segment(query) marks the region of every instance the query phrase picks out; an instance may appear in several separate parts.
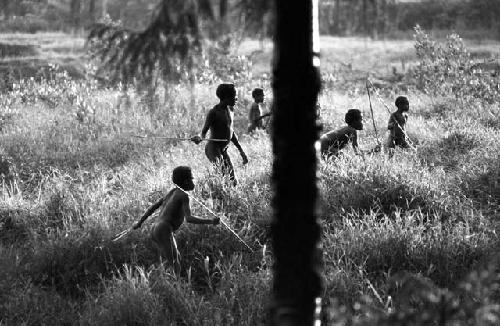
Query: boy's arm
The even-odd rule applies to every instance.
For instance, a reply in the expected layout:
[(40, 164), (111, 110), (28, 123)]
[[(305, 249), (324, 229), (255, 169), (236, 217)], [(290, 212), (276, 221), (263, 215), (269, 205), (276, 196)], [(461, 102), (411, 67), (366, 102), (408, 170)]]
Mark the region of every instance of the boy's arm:
[(255, 104), (252, 104), (250, 108), (249, 117), (250, 122), (255, 124), (257, 121), (258, 116), (259, 118), (258, 110), (259, 109), (255, 107)]
[(190, 208), (189, 198), (186, 194), (183, 200), (183, 209), (185, 218), (188, 223), (199, 224), (211, 224), (216, 225), (218, 224), (220, 220), (219, 218), (207, 219), (200, 218), (193, 215), (192, 214)]
[(351, 135), (352, 145), (354, 150), (357, 155), (362, 154), (362, 152), (359, 148), (358, 141), (357, 132), (354, 132), (352, 136)]
[(161, 199), (151, 206), (148, 209), (143, 215), (140, 220), (140, 221), (135, 224), (133, 228), (136, 229), (140, 228), (142, 224), (154, 211), (160, 207), (163, 202), (164, 198), (161, 198)]
[(391, 114), (389, 119), (388, 126), (388, 130), (393, 130), (395, 125), (395, 119), (394, 114)]
[(237, 136), (235, 132), (233, 132), (231, 139), (231, 140), (233, 143), (237, 148), (240, 153), (241, 156), (243, 160), (243, 164), (244, 164), (248, 163), (248, 159), (243, 149), (240, 144)]
[(201, 132), (201, 137), (204, 138), (206, 137), (207, 132), (208, 132), (210, 127), (212, 123), (213, 117), (213, 112), (211, 109), (207, 115), (204, 125)]
[(205, 138), (208, 131), (212, 123), (213, 117), (213, 110), (210, 110), (205, 120), (204, 125), (201, 131), (201, 134), (192, 137), (191, 140), (197, 144), (201, 143), (204, 138)]

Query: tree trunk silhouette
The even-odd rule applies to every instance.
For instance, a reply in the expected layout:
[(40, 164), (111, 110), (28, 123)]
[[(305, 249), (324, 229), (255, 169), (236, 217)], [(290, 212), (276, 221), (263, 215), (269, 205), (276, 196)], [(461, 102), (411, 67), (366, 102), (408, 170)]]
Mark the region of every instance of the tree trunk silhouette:
[(314, 0), (298, 1), (275, 0), (277, 18), (273, 74), (274, 114), (272, 129), (273, 150), (274, 156), (272, 180), (274, 187), (273, 205), (274, 217), (271, 229), (273, 249), (275, 257), (273, 287), (273, 303), (270, 311), (271, 315), (270, 325), (276, 326), (289, 325), (314, 325), (315, 300), (321, 293), (321, 279), (319, 273), (320, 253), (318, 247), (320, 228), (316, 221), (316, 200), (317, 196), (316, 173), (317, 159), (314, 145), (318, 138), (318, 132), (316, 106), (320, 83), (318, 67), (313, 66), (313, 36), (311, 32), (313, 25), (312, 13)]
[(379, 4), (377, 0), (371, 0), (373, 12), (373, 17), (371, 20), (371, 25), (370, 23), (371, 29), (371, 33), (372, 39), (376, 40), (378, 39), (379, 29)]
[(95, 13), (96, 5), (96, 1), (94, 0), (89, 0), (89, 21), (94, 24), (96, 16)]
[(10, 6), (10, 0), (0, 0), (0, 7), (2, 14), (3, 12), (4, 18), (7, 22), (9, 20), (11, 15)]
[(368, 21), (367, 23), (368, 15), (367, 13), (368, 9), (368, 0), (362, 0), (362, 28), (364, 36), (367, 36), (368, 34)]
[(334, 25), (335, 33), (337, 33), (337, 35), (341, 35), (342, 34), (341, 27), (341, 21), (340, 23), (341, 17), (341, 5), (340, 0), (336, 0), (335, 2), (334, 11)]
[(107, 0), (102, 0), (102, 4), (101, 11), (102, 9), (101, 17), (105, 17), (107, 14)]
[(72, 21), (74, 27), (79, 27), (80, 25), (81, 4), (81, 0), (71, 0), (70, 7), (70, 14)]
[(381, 33), (383, 38), (385, 39), (386, 38), (388, 22), (388, 7), (387, 0), (381, 0), (381, 12), (380, 29), (380, 33)]

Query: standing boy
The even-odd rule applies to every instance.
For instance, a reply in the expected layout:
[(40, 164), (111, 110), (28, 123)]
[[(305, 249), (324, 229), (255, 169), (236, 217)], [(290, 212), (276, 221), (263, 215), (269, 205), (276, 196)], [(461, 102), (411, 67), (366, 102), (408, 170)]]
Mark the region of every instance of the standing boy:
[(200, 135), (195, 136), (190, 139), (198, 145), (204, 138), (210, 129), (210, 139), (222, 139), (227, 140), (222, 142), (218, 141), (208, 141), (205, 150), (206, 155), (210, 162), (221, 165), (224, 174), (228, 176), (235, 186), (237, 183), (232, 162), (227, 152), (229, 141), (232, 141), (237, 148), (243, 160), (243, 164), (248, 163), (248, 159), (239, 142), (233, 126), (234, 116), (234, 106), (237, 100), (234, 84), (220, 84), (216, 90), (216, 95), (220, 100), (219, 104), (215, 105), (208, 113)]
[(248, 132), (250, 133), (257, 129), (265, 129), (263, 122), (263, 118), (262, 113), (263, 112), (262, 108), (264, 100), (264, 92), (262, 88), (256, 88), (252, 91), (252, 95), (254, 102), (250, 106), (248, 118), (249, 118)]
[(407, 112), (409, 111), (409, 102), (406, 96), (400, 96), (396, 98), (395, 104), (397, 108), (397, 111), (393, 112), (390, 116), (388, 124), (388, 129), (390, 133), (388, 141), (388, 148), (393, 149), (397, 146), (406, 149), (412, 148), (413, 147), (409, 144), (409, 140), (406, 133), (405, 128), (408, 118)]
[[(158, 221), (152, 229), (151, 237), (153, 241), (159, 249), (162, 256), (166, 258), (173, 266), (176, 273), (180, 274), (180, 256), (174, 236), (174, 232), (181, 226), (185, 219), (187, 222), (197, 224), (209, 224), (218, 225), (220, 218), (208, 219), (202, 219), (191, 214), (189, 199), (188, 195), (180, 189), (176, 187), (171, 190), (162, 198), (150, 207), (148, 209), (141, 218), (134, 226), (134, 230), (140, 228), (145, 220), (160, 207), (160, 212), (158, 216)], [(173, 170), (172, 177), (173, 183), (185, 191), (192, 191), (194, 188), (194, 184), (192, 172), (190, 168), (186, 166), (178, 166)]]
[[(338, 156), (341, 150), (351, 141), (354, 151), (358, 154), (362, 154), (366, 153), (359, 149), (357, 138), (357, 130), (363, 130), (363, 118), (360, 110), (356, 109), (349, 109), (345, 116), (345, 121), (348, 125), (339, 129), (323, 134), (320, 138), (320, 148), (322, 156)], [(378, 145), (373, 149), (365, 152), (367, 153), (371, 153), (380, 151), (380, 146)]]

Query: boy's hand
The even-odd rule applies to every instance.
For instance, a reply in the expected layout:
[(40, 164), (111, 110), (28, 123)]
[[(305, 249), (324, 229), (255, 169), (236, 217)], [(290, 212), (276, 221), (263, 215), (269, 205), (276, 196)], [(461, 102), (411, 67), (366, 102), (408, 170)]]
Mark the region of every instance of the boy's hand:
[(248, 163), (248, 158), (245, 153), (243, 153), (241, 154), (243, 162), (244, 165)]
[(142, 225), (142, 223), (138, 222), (133, 226), (133, 229), (139, 229)]
[(202, 142), (203, 138), (202, 140), (201, 136), (197, 135), (192, 137), (191, 138), (190, 140), (194, 142), (194, 143), (198, 145), (198, 144)]
[(220, 223), (220, 219), (219, 217), (215, 217), (212, 221), (213, 225), (218, 225)]

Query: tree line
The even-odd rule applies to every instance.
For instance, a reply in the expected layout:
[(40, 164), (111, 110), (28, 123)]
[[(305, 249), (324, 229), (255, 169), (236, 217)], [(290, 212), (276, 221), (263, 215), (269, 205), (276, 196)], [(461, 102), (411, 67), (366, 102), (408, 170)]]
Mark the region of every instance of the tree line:
[[(388, 37), (399, 31), (410, 31), (417, 24), (428, 30), (483, 30), (500, 37), (500, 0), (419, 0), (402, 2), (401, 0), (319, 0), (320, 11), (320, 30), (322, 34), (342, 36), (364, 35), (374, 38)], [(155, 9), (161, 1), (156, 0), (0, 0), (0, 21), (4, 30), (7, 22), (18, 17), (36, 17), (37, 25), (33, 29), (47, 30), (85, 28), (107, 16), (114, 20), (120, 20), (127, 27), (140, 29), (146, 26)], [(250, 36), (271, 36), (274, 22), (270, 2), (265, 0), (198, 0), (200, 12), (207, 22), (219, 21), (216, 29), (208, 28), (218, 36), (223, 32), (243, 32)]]
[(375, 39), (389, 35), (396, 31), (409, 31), (417, 24), (428, 30), (485, 30), (493, 32), (496, 36), (500, 36), (500, 21), (496, 18), (500, 17), (500, 0), (425, 0), (406, 2), (395, 0), (320, 0), (320, 27), (323, 34), (343, 36), (360, 35), (370, 36)]

